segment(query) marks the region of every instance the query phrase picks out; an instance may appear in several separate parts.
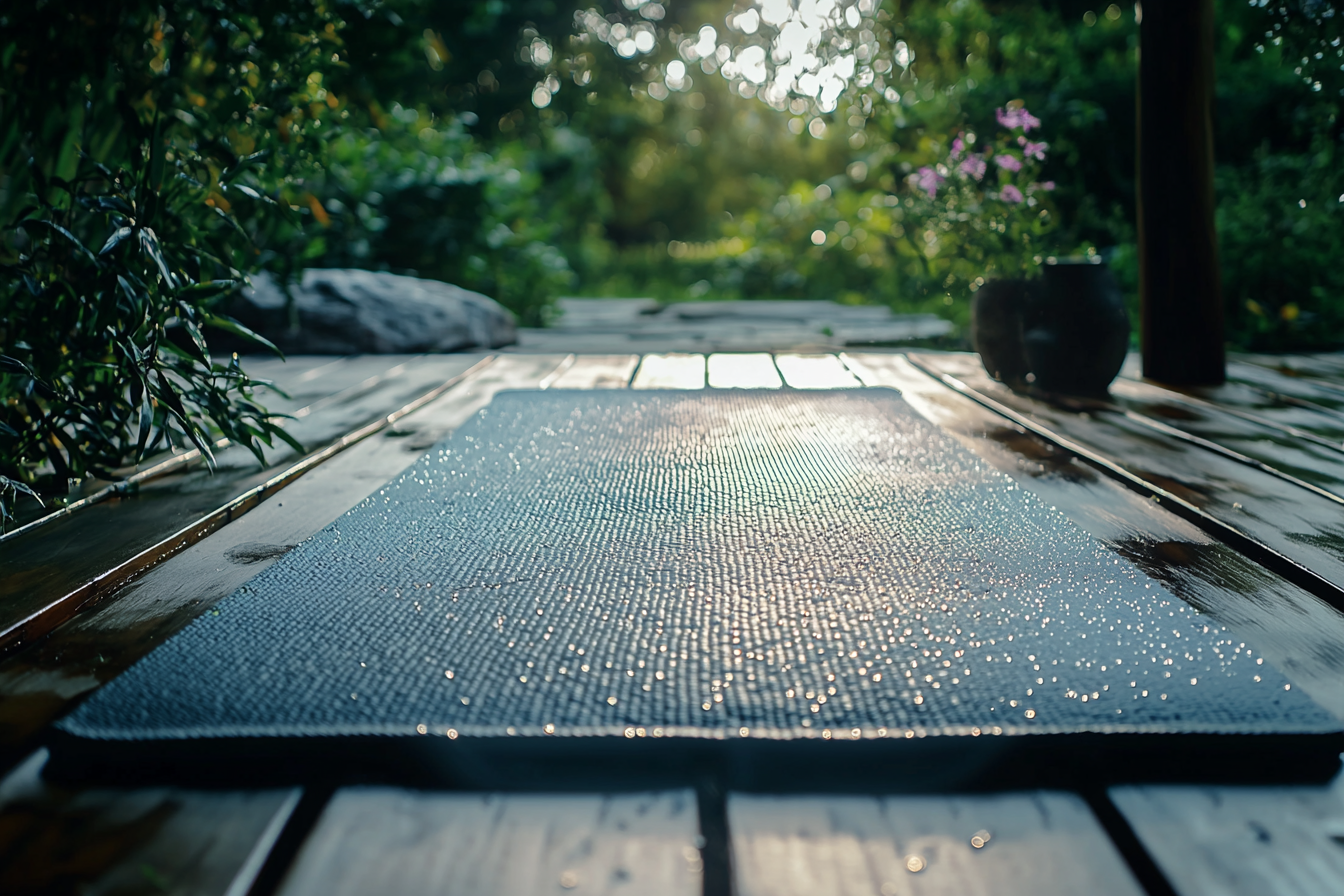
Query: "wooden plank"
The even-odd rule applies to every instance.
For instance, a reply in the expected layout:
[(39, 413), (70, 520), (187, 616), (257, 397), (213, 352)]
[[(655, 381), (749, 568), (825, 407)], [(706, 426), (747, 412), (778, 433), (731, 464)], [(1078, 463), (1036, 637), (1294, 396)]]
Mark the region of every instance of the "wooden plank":
[(1271, 368), (1241, 361), (1235, 361), (1229, 365), (1229, 378), (1237, 382), (1281, 398), (1303, 403), (1308, 407), (1337, 415), (1344, 411), (1344, 373), (1334, 373), (1319, 377), (1308, 376), (1290, 368)]
[[(325, 356), (302, 356), (267, 365), (268, 377), (278, 389), (288, 394), (287, 399), (269, 388), (264, 392), (262, 402), (270, 409), (291, 413), (341, 393), (368, 387), (375, 381), (414, 364), (428, 356), (426, 355), (364, 355), (337, 357)], [(243, 359), (244, 370), (251, 374), (255, 368), (255, 360)], [(293, 370), (289, 369), (290, 362), (299, 365)]]
[[(1234, 359), (1228, 363), (1228, 382), (1220, 386), (1169, 389), (1147, 384), (1198, 402), (1210, 403), (1230, 413), (1247, 415), (1291, 434), (1305, 433), (1325, 441), (1334, 447), (1344, 448), (1344, 391), (1321, 391), (1312, 382), (1286, 376), (1275, 371)], [(1142, 381), (1141, 365), (1136, 354), (1130, 354), (1119, 375), (1125, 380)], [(1344, 377), (1339, 377), (1340, 388), (1344, 390)]]
[(858, 380), (834, 354), (777, 354), (775, 359), (784, 380), (793, 389), (824, 389), (855, 388), (861, 385)]
[(638, 355), (632, 354), (612, 355), (581, 355), (576, 357), (575, 362), (548, 387), (555, 389), (629, 389), (630, 381), (640, 360)]
[(1323, 437), (1263, 417), (1256, 413), (1221, 407), (1215, 403), (1150, 384), (1121, 378), (1112, 383), (1111, 395), (1117, 406), (1136, 420), (1159, 429), (1178, 431), (1213, 444), (1248, 463), (1259, 463), (1330, 494), (1344, 503), (1344, 447)]
[[(1151, 394), (1179, 405), (1184, 404), (1196, 408), (1215, 408), (1220, 412), (1337, 451), (1344, 451), (1344, 414), (1265, 389), (1259, 389), (1240, 382), (1229, 382), (1223, 386), (1210, 389), (1174, 391), (1148, 383), (1142, 384), (1154, 390)], [(1135, 380), (1123, 377), (1117, 384), (1133, 385)], [(1181, 420), (1185, 415), (1182, 411), (1176, 410), (1169, 415)]]
[(362, 896), (373, 893), (481, 896), (564, 892), (653, 896), (692, 896), (700, 893), (701, 859), (697, 848), (698, 824), (695, 795), (689, 791), (644, 794), (551, 796), (443, 794), (360, 788), (339, 791), (325, 811), (280, 888), (280, 896)]
[(742, 896), (811, 896), (820, 892), (840, 896), (965, 894), (1135, 896), (1143, 893), (1084, 801), (1070, 794), (1037, 792), (991, 796), (865, 797), (808, 796), (783, 797), (730, 794), (727, 806), (737, 893)]
[(716, 353), (708, 356), (708, 383), (711, 388), (779, 389), (782, 385), (782, 380), (771, 355), (767, 353)]
[(1053, 445), (952, 390), (912, 366), (903, 356), (891, 354), (848, 354), (841, 357), (867, 385), (897, 387), (915, 410), (947, 431), (965, 447), (1053, 507), (1211, 618), (1229, 627), (1261, 652), (1261, 657), (1332, 712), (1344, 719), (1344, 660), (1337, 647), (1344, 642), (1344, 615), (1317, 597), (1257, 565), (1202, 530)]
[[(130, 497), (91, 506), (0, 544), (0, 618), (0, 649), (9, 650), (44, 634), (84, 603), (100, 599), (135, 575), (245, 513), (304, 473), (405, 413), (394, 405), (383, 407), (381, 416), (322, 449), (277, 470), (242, 469), (235, 476), (220, 472), (197, 486), (169, 477), (151, 483)], [(428, 380), (437, 385), (411, 403), (424, 400), (451, 384), (452, 376), (463, 373), (470, 356), (456, 356), (446, 369), (432, 370)]]
[[(196, 481), (208, 476), (211, 484), (255, 472), (257, 465), (252, 453), (221, 438), (211, 446), (216, 465), (212, 471), (198, 449), (181, 447), (157, 453), (138, 464), (117, 471), (122, 479), (116, 482), (90, 479), (81, 484), (79, 494), (59, 508), (54, 503), (43, 507), (32, 501), (20, 501), (16, 514), (22, 526), (0, 535), (0, 542), (9, 541), (34, 528), (109, 499), (135, 494), (166, 475), (177, 475), (173, 487), (181, 489), (182, 475), (189, 472)], [(289, 398), (263, 385), (256, 391), (257, 402), (275, 414), (291, 414), (303, 419), (326, 405), (348, 402), (351, 396), (345, 393), (376, 391), (384, 381), (393, 379), (419, 358), (415, 356), (367, 356), (359, 358), (308, 357), (296, 359), (293, 373), (279, 369), (288, 363), (274, 358), (270, 366), (284, 374), (276, 385), (288, 384)], [(366, 412), (358, 422), (341, 427), (351, 415), (344, 407), (340, 412), (318, 414), (318, 419), (335, 424), (324, 430), (303, 429), (304, 420), (289, 421), (284, 425), (310, 450), (319, 449), (335, 437), (369, 419)], [(284, 441), (262, 449), (269, 466), (284, 461), (295, 453)]]
[(1344, 379), (1344, 352), (1282, 355), (1248, 354), (1238, 355), (1239, 360), (1269, 369), (1282, 371), (1292, 376), (1305, 377), (1314, 377), (1337, 381)]
[(72, 619), (34, 647), (0, 663), (0, 748), (24, 744), (80, 697), (104, 683), (273, 562), (290, 547), (325, 526), (411, 464), (427, 448), (443, 438), (504, 389), (534, 388), (562, 359), (555, 356), (510, 355), (501, 358), (381, 434), (360, 442), (300, 479), (241, 518), (158, 565), (96, 607)]
[(974, 355), (911, 355), (911, 359), (961, 386), (1082, 447), (1155, 490), (1155, 494), (1204, 517), (1230, 536), (1242, 536), (1250, 540), (1237, 545), (1244, 552), (1261, 549), (1256, 561), (1274, 564), (1279, 572), (1327, 599), (1344, 603), (1344, 591), (1337, 583), (1344, 582), (1344, 534), (1340, 504), (1248, 465), (1201, 448), (1107, 410), (1104, 404), (1080, 403), (1072, 407), (1053, 405), (1015, 393), (987, 377)]
[(1330, 787), (1268, 787), (1264, 788), (1151, 786), (1113, 788), (1109, 795), (1180, 896), (1313, 896), (1344, 891), (1344, 795), (1338, 782)]
[(0, 784), (0, 892), (13, 896), (59, 893), (104, 894), (180, 894), (184, 896), (245, 896), (298, 801), (300, 790), (204, 792), (164, 788), (129, 790), (66, 790), (45, 785), (38, 776), (46, 754), (41, 750)]
[(631, 383), (631, 389), (701, 389), (705, 387), (706, 369), (705, 355), (700, 354), (669, 353), (644, 355)]

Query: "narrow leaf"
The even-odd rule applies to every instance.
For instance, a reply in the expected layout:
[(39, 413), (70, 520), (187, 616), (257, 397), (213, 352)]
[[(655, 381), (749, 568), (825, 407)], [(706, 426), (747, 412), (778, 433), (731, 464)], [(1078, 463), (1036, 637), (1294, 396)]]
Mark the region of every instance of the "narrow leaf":
[(268, 348), (279, 356), (283, 358), (283, 353), (270, 341), (233, 319), (222, 315), (212, 314), (206, 314), (204, 320), (206, 324), (249, 340)]
[(125, 226), (119, 228), (110, 235), (98, 254), (105, 255), (133, 233), (133, 228)]

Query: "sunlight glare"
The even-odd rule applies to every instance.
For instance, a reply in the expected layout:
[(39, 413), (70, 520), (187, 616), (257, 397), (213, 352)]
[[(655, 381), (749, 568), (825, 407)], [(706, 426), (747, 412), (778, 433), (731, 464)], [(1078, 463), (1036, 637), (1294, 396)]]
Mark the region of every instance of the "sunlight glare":
[(783, 385), (770, 353), (715, 353), (708, 357), (708, 383), (711, 388), (778, 389)]

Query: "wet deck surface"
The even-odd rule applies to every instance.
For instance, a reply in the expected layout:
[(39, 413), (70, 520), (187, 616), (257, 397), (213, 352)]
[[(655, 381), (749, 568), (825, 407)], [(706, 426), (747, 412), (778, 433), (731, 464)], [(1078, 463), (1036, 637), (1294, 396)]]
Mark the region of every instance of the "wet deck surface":
[[(269, 470), (230, 459), (213, 479), (189, 463), (141, 484), (140, 491), (102, 501), (0, 542), (0, 631), (11, 632), (0, 666), (0, 757), (11, 771), (0, 786), (0, 891), (194, 893), (420, 892), (801, 893), (1330, 893), (1344, 877), (1344, 793), (1328, 783), (1338, 742), (1291, 742), (1287, 722), (1202, 763), (1172, 735), (1145, 734), (1143, 770), (1119, 777), (1063, 749), (1055, 759), (1074, 768), (1065, 789), (1038, 790), (1010, 748), (967, 753), (959, 743), (1010, 744), (1009, 726), (980, 723), (960, 734), (898, 719), (823, 720), (823, 695), (840, 711), (854, 671), (797, 686), (808, 754), (752, 754), (740, 733), (722, 750), (652, 751), (654, 721), (622, 720), (586, 763), (581, 750), (528, 752), (527, 741), (561, 742), (544, 731), (473, 732), (437, 718), (412, 763), (449, 768), (432, 782), (371, 767), (381, 754), (358, 747), (311, 773), (231, 766), (228, 749), (211, 752), (184, 777), (181, 759), (139, 771), (144, 785), (118, 786), (127, 755), (105, 766), (53, 739), (53, 723), (195, 619), (222, 620), (232, 593), (398, 476), (505, 390), (648, 390), (646, 397), (730, 389), (798, 390), (810, 408), (832, 390), (898, 389), (906, 411), (986, 477), (1009, 486), (1130, 571), (1139, 590), (1188, 618), (1211, 640), (1156, 659), (1189, 665), (1217, 649), (1332, 722), (1344, 716), (1344, 362), (1338, 356), (1235, 358), (1226, 387), (1185, 394), (1140, 381), (1130, 368), (1102, 403), (1017, 395), (986, 377), (974, 355), (876, 351), (623, 353), (588, 320), (592, 355), (555, 338), (558, 351), (482, 356), (299, 358), (268, 371), (287, 392), (310, 461), (277, 453)], [(726, 627), (722, 668), (694, 695), (722, 713), (754, 692), (728, 676), (745, 649), (773, 659), (791, 648)], [(631, 656), (615, 710), (676, 678)], [(838, 659), (867, 663), (870, 620), (836, 617)], [(897, 644), (881, 656), (934, 664), (933, 644)], [(991, 754), (993, 774), (948, 774), (947, 766)], [(507, 761), (464, 750), (447, 762), (441, 749), (468, 747), (476, 736)], [(1029, 622), (1012, 617), (995, 638), (1027, 637)], [(1085, 688), (1050, 698), (1081, 710)], [(815, 551), (845, 554), (844, 548), (814, 537)]]

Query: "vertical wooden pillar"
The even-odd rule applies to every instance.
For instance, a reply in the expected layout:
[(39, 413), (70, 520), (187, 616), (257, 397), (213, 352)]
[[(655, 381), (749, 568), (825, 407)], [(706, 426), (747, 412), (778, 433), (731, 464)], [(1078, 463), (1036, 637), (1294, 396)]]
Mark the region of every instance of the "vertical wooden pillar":
[(1149, 0), (1141, 6), (1138, 108), (1138, 234), (1140, 261), (1143, 371), (1146, 378), (1175, 385), (1217, 385), (1225, 380), (1223, 305), (1214, 215), (1212, 106), (1214, 95), (1214, 0)]

